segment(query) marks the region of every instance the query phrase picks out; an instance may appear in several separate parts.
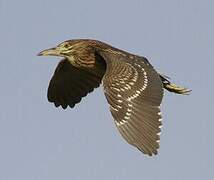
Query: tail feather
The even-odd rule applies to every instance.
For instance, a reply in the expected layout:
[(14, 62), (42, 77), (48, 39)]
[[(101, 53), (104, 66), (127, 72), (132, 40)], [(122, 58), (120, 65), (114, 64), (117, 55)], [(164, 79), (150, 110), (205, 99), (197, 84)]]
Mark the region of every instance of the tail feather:
[(169, 77), (166, 76), (162, 74), (159, 74), (163, 84), (163, 87), (167, 90), (171, 92), (173, 92), (179, 94), (187, 95), (190, 94), (191, 90), (187, 89), (188, 88), (181, 87), (177, 85), (172, 83), (169, 81)]

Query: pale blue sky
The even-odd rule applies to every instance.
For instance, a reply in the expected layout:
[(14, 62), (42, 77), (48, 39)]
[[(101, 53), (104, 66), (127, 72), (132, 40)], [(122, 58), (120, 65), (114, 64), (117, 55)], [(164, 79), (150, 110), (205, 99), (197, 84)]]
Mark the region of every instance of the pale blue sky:
[[(78, 0), (38, 0), (34, 1), (26, 0), (0, 0), (0, 83), (0, 175), (0, 180), (81, 180), (85, 179), (120, 180), (140, 179), (153, 180), (199, 180), (204, 179), (209, 180), (214, 178), (214, 140), (214, 120), (213, 115), (214, 105), (213, 84), (214, 22), (214, 1), (210, 0), (131, 0), (127, 1), (121, 0), (92, 0), (88, 1)], [(180, 96), (166, 92), (162, 105), (163, 119), (163, 125), (159, 155), (151, 158), (144, 155), (123, 140), (114, 125), (102, 88), (97, 89), (73, 109), (62, 110), (47, 102), (46, 93), (49, 81), (60, 58), (48, 57), (37, 57), (36, 54), (43, 49), (54, 46), (62, 41), (75, 38), (95, 38), (136, 54), (146, 56), (156, 68), (170, 76), (173, 81), (194, 90), (190, 96)]]

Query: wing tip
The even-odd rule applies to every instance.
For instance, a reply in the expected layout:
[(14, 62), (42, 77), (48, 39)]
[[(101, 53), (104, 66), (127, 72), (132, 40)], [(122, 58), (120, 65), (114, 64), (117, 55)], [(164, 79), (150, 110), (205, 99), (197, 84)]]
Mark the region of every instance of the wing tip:
[(136, 148), (144, 154), (149, 155), (147, 156), (152, 157), (158, 155), (158, 149), (154, 149), (151, 151), (146, 151), (141, 148)]

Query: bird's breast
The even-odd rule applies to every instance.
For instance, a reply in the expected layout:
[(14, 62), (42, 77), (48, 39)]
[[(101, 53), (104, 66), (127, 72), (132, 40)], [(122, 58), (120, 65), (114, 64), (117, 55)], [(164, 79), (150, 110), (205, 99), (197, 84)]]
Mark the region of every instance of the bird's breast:
[(95, 63), (95, 58), (92, 56), (76, 56), (78, 55), (74, 56), (68, 57), (69, 62), (74, 66), (77, 67), (92, 68), (94, 67)]

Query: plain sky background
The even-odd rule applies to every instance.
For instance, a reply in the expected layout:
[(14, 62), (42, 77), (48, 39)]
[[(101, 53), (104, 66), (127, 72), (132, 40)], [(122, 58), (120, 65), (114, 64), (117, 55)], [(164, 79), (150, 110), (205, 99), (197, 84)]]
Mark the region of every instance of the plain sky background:
[[(213, 74), (214, 63), (213, 59), (214, 49), (214, 0), (126, 0), (75, 0), (38, 0), (34, 1), (26, 0), (0, 0), (0, 124), (0, 180), (82, 180), (86, 179), (117, 180), (143, 179), (148, 180), (209, 180), (214, 179), (214, 135), (213, 131), (214, 123), (213, 113), (214, 109), (214, 98), (213, 91), (214, 87)], [(49, 81), (60, 58), (50, 57), (37, 57), (36, 54), (41, 50), (52, 47), (65, 40), (77, 38), (90, 38), (102, 40), (122, 49), (147, 57), (156, 69), (166, 73), (175, 82), (194, 90), (190, 96), (181, 96), (166, 92), (162, 105), (163, 119), (163, 124), (159, 154), (153, 157), (148, 157), (125, 142), (119, 134), (113, 122), (102, 88), (97, 89), (73, 109), (62, 110), (47, 102), (46, 93)]]

